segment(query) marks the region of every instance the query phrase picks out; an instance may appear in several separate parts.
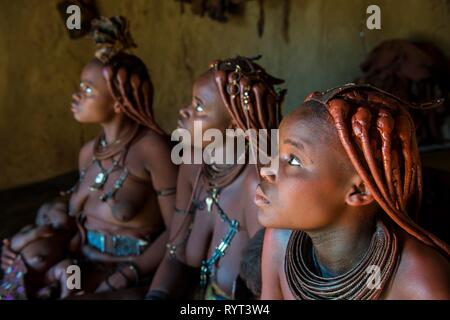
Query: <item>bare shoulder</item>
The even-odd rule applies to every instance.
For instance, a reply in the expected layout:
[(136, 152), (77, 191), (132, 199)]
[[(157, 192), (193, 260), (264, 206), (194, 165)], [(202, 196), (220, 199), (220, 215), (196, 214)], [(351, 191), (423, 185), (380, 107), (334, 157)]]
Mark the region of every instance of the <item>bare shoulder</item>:
[[(144, 163), (145, 168), (154, 175), (164, 177), (164, 180), (167, 179), (174, 182), (176, 181), (176, 174), (177, 170), (175, 165), (171, 160), (171, 150), (169, 141), (167, 137), (159, 134), (150, 129), (146, 129), (139, 138), (132, 146), (129, 153), (134, 155), (133, 158), (140, 160)], [(169, 178), (165, 176), (169, 174)]]
[(193, 185), (198, 174), (201, 169), (201, 165), (199, 164), (181, 164), (179, 168), (179, 179), (183, 179), (184, 181), (188, 181), (190, 185)]
[(290, 230), (286, 230), (267, 228), (264, 237), (262, 259), (262, 288), (261, 299), (264, 300), (268, 299), (273, 300), (283, 299), (284, 298), (282, 282), (284, 275), (283, 270), (285, 253), (291, 232)]
[[(167, 136), (164, 136), (149, 129), (145, 129), (141, 136), (138, 140), (135, 145), (137, 149), (141, 150), (145, 154), (151, 155), (154, 154), (158, 155), (158, 153), (163, 152), (165, 153), (170, 152), (170, 145)], [(153, 149), (156, 152), (148, 152)]]
[(279, 229), (267, 228), (265, 233), (264, 240), (264, 248), (270, 252), (273, 259), (277, 262), (283, 263), (285, 255), (288, 242), (292, 231), (285, 229)]
[(79, 169), (84, 168), (88, 166), (92, 159), (93, 155), (95, 139), (92, 139), (83, 145), (79, 153)]
[(402, 238), (402, 251), (399, 265), (391, 288), (392, 296), (399, 299), (450, 299), (450, 267), (448, 259), (435, 249), (426, 245), (409, 235), (404, 235)]

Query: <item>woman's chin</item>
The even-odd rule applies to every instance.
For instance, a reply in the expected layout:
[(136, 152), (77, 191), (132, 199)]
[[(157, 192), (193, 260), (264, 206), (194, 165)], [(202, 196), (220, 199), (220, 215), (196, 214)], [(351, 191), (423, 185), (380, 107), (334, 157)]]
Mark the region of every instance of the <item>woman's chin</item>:
[(258, 210), (257, 219), (258, 217), (258, 222), (264, 227), (273, 228), (274, 226), (273, 220), (271, 217), (271, 215), (264, 211), (266, 210), (259, 208)]
[(84, 122), (83, 118), (76, 114), (73, 115), (73, 116), (75, 120), (79, 123), (84, 124), (89, 123), (85, 121)]
[(77, 113), (73, 113), (73, 117), (76, 121), (81, 123), (82, 121), (81, 122), (80, 118)]
[(78, 123), (83, 124), (96, 124), (100, 122), (94, 121), (90, 121), (84, 117), (80, 114), (79, 113), (75, 113), (74, 112), (73, 117)]

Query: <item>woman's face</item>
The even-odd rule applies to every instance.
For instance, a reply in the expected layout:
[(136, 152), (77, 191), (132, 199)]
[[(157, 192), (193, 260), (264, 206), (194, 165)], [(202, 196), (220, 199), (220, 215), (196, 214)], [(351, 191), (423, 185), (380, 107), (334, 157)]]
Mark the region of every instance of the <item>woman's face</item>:
[[(215, 82), (214, 77), (212, 72), (207, 72), (196, 80), (193, 86), (192, 100), (191, 104), (181, 109), (179, 113), (178, 128), (182, 128), (188, 130), (193, 138), (194, 136), (194, 122), (197, 121), (202, 124), (202, 136), (205, 131), (212, 128), (217, 129), (224, 133), (231, 123), (231, 118), (221, 97)], [(202, 148), (206, 147), (210, 142), (204, 140)]]
[(263, 226), (275, 228), (298, 229), (306, 231), (311, 231), (328, 226), (339, 219), (346, 206), (346, 196), (351, 188), (351, 180), (354, 172), (334, 129), (326, 120), (314, 119), (309, 115), (305, 115), (305, 111), (300, 108), (296, 110), (284, 119), (280, 126), (280, 158), (278, 171), (271, 175), (264, 175), (261, 183), (258, 187), (254, 201), (259, 208), (259, 221)]
[(78, 91), (72, 95), (72, 100), (71, 109), (76, 120), (82, 123), (101, 123), (109, 121), (114, 115), (114, 104), (115, 102), (108, 89), (107, 84), (102, 71), (103, 66), (99, 60), (93, 60), (85, 66), (81, 74), (81, 79)]

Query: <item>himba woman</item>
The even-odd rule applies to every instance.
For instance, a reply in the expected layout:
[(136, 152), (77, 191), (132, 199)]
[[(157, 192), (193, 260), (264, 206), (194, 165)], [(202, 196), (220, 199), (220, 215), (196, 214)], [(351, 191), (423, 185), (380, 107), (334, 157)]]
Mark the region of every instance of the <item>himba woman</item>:
[[(177, 167), (171, 162), (169, 140), (167, 136), (154, 120), (152, 105), (153, 101), (153, 86), (145, 64), (134, 54), (128, 53), (127, 49), (135, 46), (130, 34), (128, 22), (124, 17), (111, 17), (94, 20), (91, 35), (96, 45), (95, 58), (82, 69), (80, 87), (72, 98), (71, 110), (75, 119), (81, 123), (94, 123), (102, 125), (102, 131), (96, 138), (83, 146), (79, 156), (80, 179), (77, 185), (68, 192), (70, 196), (65, 206), (59, 201), (46, 206), (46, 210), (61, 210), (75, 218), (79, 226), (78, 245), (71, 246), (76, 248), (78, 261), (65, 261), (67, 265), (77, 263), (82, 267), (82, 292), (114, 291), (123, 288), (140, 286), (155, 271), (163, 256), (168, 237), (167, 230), (174, 208)], [(2, 258), (5, 265), (14, 259), (15, 253), (5, 249)]]
[[(253, 196), (259, 179), (258, 163), (249, 161), (249, 154), (263, 145), (259, 142), (246, 135), (244, 152), (231, 148), (235, 153), (230, 165), (211, 161), (204, 161), (202, 165), (181, 164), (177, 187), (176, 211), (171, 225), (167, 253), (157, 272), (147, 295), (147, 299), (163, 299), (189, 296), (190, 283), (186, 279), (194, 279), (195, 285), (198, 289), (192, 297), (203, 299), (220, 300), (233, 298), (236, 280), (238, 276), (242, 254), (251, 239), (261, 227), (257, 221), (256, 208), (253, 202)], [(193, 86), (192, 103), (180, 111), (178, 126), (194, 135), (194, 121), (201, 125), (202, 136), (210, 129), (217, 129), (224, 138), (223, 151), (229, 147), (230, 140), (226, 139), (227, 129), (239, 129), (243, 131), (250, 129), (277, 129), (280, 116), (280, 108), (285, 90), (279, 91), (274, 87), (284, 81), (271, 77), (253, 58), (238, 57), (212, 63), (209, 69), (196, 80)], [(203, 140), (201, 148), (207, 156), (209, 141)], [(245, 154), (244, 162), (238, 161)], [(194, 270), (200, 270), (200, 275), (196, 274)]]
[(408, 110), (410, 106), (396, 97), (370, 86), (349, 84), (326, 92), (310, 94), (302, 105), (284, 119), (280, 126), (280, 162), (278, 171), (266, 172), (255, 196), (255, 202), (259, 208), (259, 221), (267, 227), (264, 242), (262, 265), (262, 299), (450, 299), (449, 246), (413, 222), (413, 218), (420, 205), (422, 187), (421, 166), (416, 140), (414, 124)]

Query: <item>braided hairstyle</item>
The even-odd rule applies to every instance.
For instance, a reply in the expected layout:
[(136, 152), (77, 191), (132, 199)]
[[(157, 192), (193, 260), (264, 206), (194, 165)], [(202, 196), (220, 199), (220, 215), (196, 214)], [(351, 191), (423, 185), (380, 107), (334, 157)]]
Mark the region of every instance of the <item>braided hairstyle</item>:
[(96, 45), (96, 51), (95, 56), (103, 65), (103, 74), (107, 82), (108, 88), (115, 101), (119, 102), (124, 114), (138, 124), (151, 129), (160, 134), (164, 134), (163, 130), (157, 125), (154, 119), (153, 108), (153, 85), (147, 69), (143, 61), (135, 55), (125, 52), (128, 49), (136, 46), (129, 31), (129, 23), (124, 17), (118, 16), (108, 18), (102, 17), (93, 21), (90, 36), (94, 41)]
[(305, 99), (305, 104), (313, 103), (313, 107), (326, 108), (337, 131), (339, 139), (343, 146), (353, 166), (376, 201), (393, 222), (408, 233), (424, 243), (442, 250), (447, 256), (450, 252), (448, 245), (413, 222), (408, 213), (414, 207), (418, 210), (422, 195), (422, 177), (420, 157), (416, 140), (414, 123), (409, 111), (409, 105), (405, 102), (390, 94), (374, 87), (367, 85), (358, 86), (351, 84), (339, 88), (333, 89), (323, 93), (313, 92)]
[[(231, 59), (213, 61), (210, 66), (210, 72), (212, 72), (218, 89), (226, 108), (237, 127), (245, 132), (248, 130), (277, 129), (281, 120), (281, 107), (286, 93), (286, 89), (277, 90), (276, 86), (284, 83), (284, 80), (276, 78), (266, 72), (264, 68), (254, 61), (261, 59), (261, 55), (251, 58), (239, 56)], [(260, 139), (251, 135), (245, 135), (250, 142), (251, 151), (253, 156), (256, 156), (256, 150), (263, 151), (268, 150), (262, 146), (270, 142), (270, 136), (265, 137), (268, 139)]]
[(239, 128), (243, 130), (252, 129), (273, 129), (277, 128), (281, 119), (281, 106), (283, 102), (286, 90), (277, 91), (275, 86), (284, 83), (284, 80), (278, 79), (267, 73), (265, 69), (255, 62), (262, 56), (251, 58), (238, 56), (231, 59), (214, 61), (210, 66), (210, 71), (214, 73), (214, 77), (222, 99), (230, 115)]

